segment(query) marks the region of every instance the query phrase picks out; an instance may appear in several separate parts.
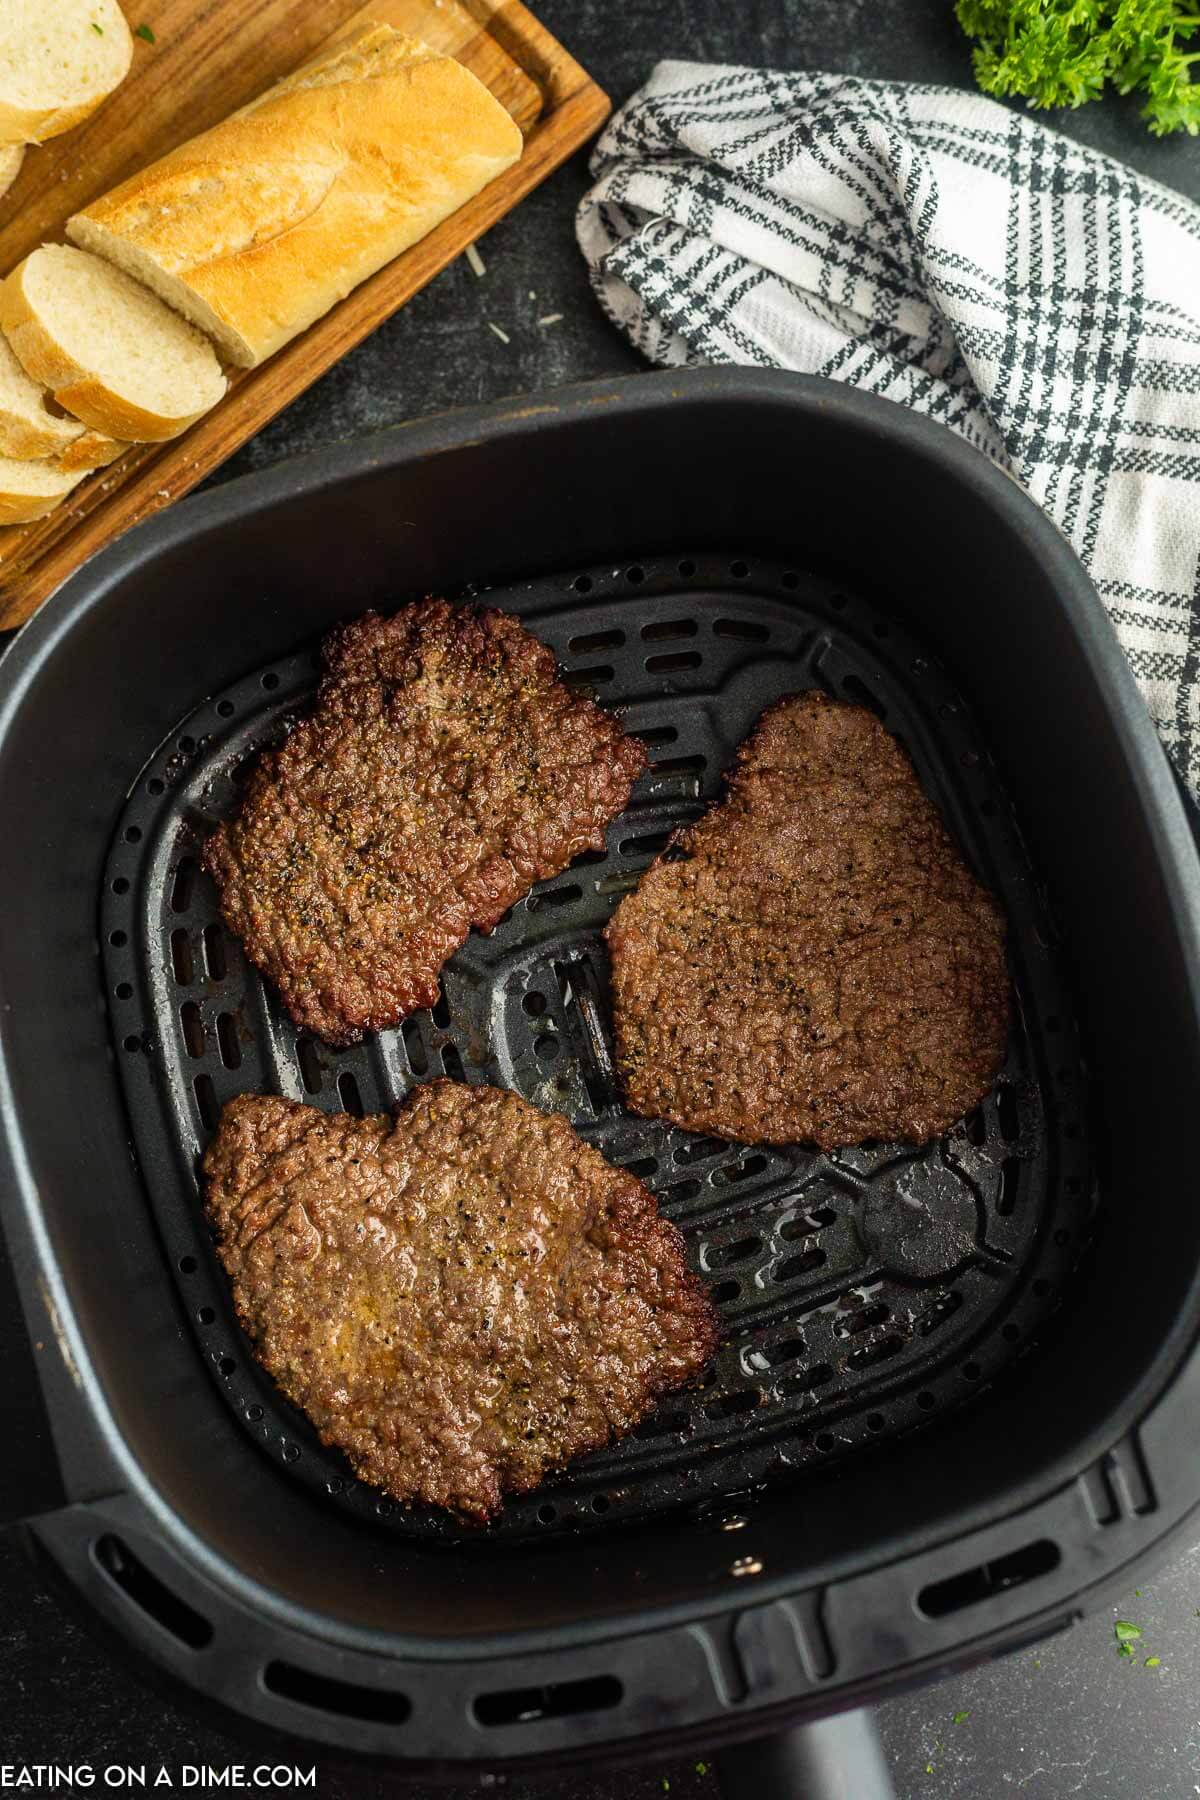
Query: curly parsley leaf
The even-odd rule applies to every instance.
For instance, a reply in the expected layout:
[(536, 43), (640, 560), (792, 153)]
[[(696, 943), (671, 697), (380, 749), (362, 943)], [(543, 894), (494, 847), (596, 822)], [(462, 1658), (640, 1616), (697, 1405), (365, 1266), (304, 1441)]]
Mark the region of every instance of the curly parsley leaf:
[(972, 58), (979, 87), (1000, 97), (1023, 97), (1034, 107), (1079, 106), (1099, 97), (1108, 84), (1122, 94), (1139, 90), (1147, 96), (1142, 115), (1157, 136), (1180, 130), (1200, 134), (1200, 82), (1192, 80), (1191, 65), (1200, 62), (1200, 47), (1188, 47), (1200, 31), (1196, 0), (957, 0), (956, 12), (963, 29), (978, 41)]

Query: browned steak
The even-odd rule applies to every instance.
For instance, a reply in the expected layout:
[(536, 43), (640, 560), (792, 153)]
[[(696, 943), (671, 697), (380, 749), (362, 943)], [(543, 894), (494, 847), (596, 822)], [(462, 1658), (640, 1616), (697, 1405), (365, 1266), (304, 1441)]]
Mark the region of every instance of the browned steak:
[(558, 678), (554, 656), (511, 616), (428, 600), (385, 618), (371, 612), (334, 631), (323, 646), (326, 668), (313, 712), (256, 764), (239, 811), (209, 838), (202, 860), (219, 885), (223, 916), (255, 964), (275, 983), (296, 1023), (334, 1044), (348, 1043), (437, 1001), (439, 970), (473, 927), (487, 930), (536, 882), (559, 872), (584, 850), (603, 847), (606, 825), (622, 811), (646, 759), (643, 747), (592, 701), (572, 694)]
[(612, 958), (617, 1059), (628, 1103), (635, 1112), (742, 1142), (812, 1142), (827, 1150), (872, 1138), (926, 1141), (950, 1126), (990, 1089), (1005, 1054), (1009, 1007), (1004, 918), (996, 901), (972, 876), (902, 749), (869, 711), (812, 692), (772, 705), (742, 747), (723, 802), (685, 831), (621, 904), (606, 931)]
[(509, 1092), (440, 1080), (416, 1089), (396, 1117), (332, 1115), (279, 1097), (241, 1096), (228, 1103), (205, 1159), (208, 1206), (238, 1312), (263, 1365), (328, 1443), (343, 1449), (358, 1475), (399, 1499), (432, 1502), (481, 1519), (496, 1513), (502, 1493), (529, 1490), (552, 1468), (631, 1429), (662, 1394), (698, 1376), (715, 1349), (718, 1322), (705, 1290), (685, 1265), (682, 1238), (640, 1181), (607, 1163), (561, 1116), (544, 1114)]

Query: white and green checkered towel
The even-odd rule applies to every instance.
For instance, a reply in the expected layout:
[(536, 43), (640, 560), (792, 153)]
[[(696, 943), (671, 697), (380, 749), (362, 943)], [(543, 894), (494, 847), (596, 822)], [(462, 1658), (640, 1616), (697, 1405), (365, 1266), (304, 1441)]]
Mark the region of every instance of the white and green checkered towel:
[(611, 121), (593, 153), (594, 185), (579, 208), (578, 235), (600, 300), (614, 321), (651, 360), (670, 365), (735, 362), (816, 372), (907, 404), (955, 429), (1012, 474), (1057, 523), (1092, 573), (1168, 750), (1193, 791), (1200, 793), (1200, 206), (1031, 120), (972, 93), (836, 76), (666, 62)]

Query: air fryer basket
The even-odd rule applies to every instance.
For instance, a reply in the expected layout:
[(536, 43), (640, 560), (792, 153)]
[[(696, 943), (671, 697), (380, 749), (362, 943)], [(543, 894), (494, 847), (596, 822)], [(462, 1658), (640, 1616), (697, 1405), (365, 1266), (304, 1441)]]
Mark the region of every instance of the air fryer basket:
[[(630, 1437), (506, 1508), (495, 1530), (508, 1539), (616, 1525), (650, 1511), (743, 1489), (909, 1430), (993, 1380), (1039, 1331), (1086, 1240), (1090, 1206), (1083, 1075), (1050, 921), (1013, 818), (960, 696), (910, 635), (833, 580), (754, 557), (700, 552), (565, 572), (490, 593), (487, 600), (520, 614), (557, 653), (569, 683), (601, 696), (648, 745), (653, 762), (601, 853), (592, 853), (515, 905), (491, 937), (474, 936), (446, 967), (439, 1004), (349, 1050), (335, 1051), (299, 1033), (221, 925), (214, 886), (197, 868), (198, 843), (232, 807), (255, 753), (310, 701), (316, 678), (311, 646), (247, 676), (179, 723), (141, 774), (113, 839), (101, 911), (108, 1002), (139, 1160), (201, 1356), (249, 1434), (297, 1478), (358, 1516), (438, 1537), (461, 1530), (440, 1513), (403, 1508), (357, 1481), (260, 1371), (241, 1335), (204, 1223), (197, 1168), (224, 1101), (239, 1092), (279, 1092), (333, 1109), (384, 1111), (430, 1074), (500, 1084), (566, 1116), (612, 1160), (635, 1169), (681, 1227), (722, 1311), (726, 1340), (700, 1390), (676, 1395)], [(875, 1142), (831, 1155), (730, 1145), (627, 1114), (613, 1076), (603, 924), (675, 827), (697, 816), (765, 705), (813, 684), (872, 707), (902, 739), (1008, 914), (1017, 1000), (1008, 1061), (993, 1093), (960, 1127), (926, 1150)]]
[[(753, 1734), (788, 1716), (821, 1714), (1060, 1626), (1185, 1524), (1200, 1498), (1200, 1229), (1179, 1134), (1200, 1083), (1198, 859), (1171, 776), (1096, 599), (1063, 542), (1010, 483), (949, 434), (878, 401), (804, 379), (729, 371), (653, 377), (440, 419), (217, 490), (135, 532), (67, 585), (0, 665), (0, 836), (11, 871), (0, 951), (0, 1100), (6, 1281), (24, 1306), (30, 1344), (10, 1346), (23, 1477), (3, 1494), (33, 1548), (120, 1634), (205, 1698), (260, 1726), (433, 1769), (489, 1768)], [(730, 1330), (710, 1382), (478, 1532), (380, 1503), (274, 1394), (238, 1337), (197, 1206), (196, 1156), (225, 1096), (264, 1086), (331, 1107), (376, 1108), (437, 1069), (552, 1104), (655, 1187), (717, 1292)], [(877, 1144), (827, 1157), (726, 1146), (625, 1116), (613, 1091), (599, 927), (671, 827), (715, 794), (736, 745), (771, 697), (814, 684), (874, 706), (903, 740), (978, 870), (1005, 898), (1019, 1013), (997, 1094), (938, 1145), (920, 1153)], [(231, 804), (239, 770), (312, 690), (315, 643), (335, 618), (474, 582), (515, 611), (649, 743), (654, 764), (601, 856), (579, 862), (453, 959), (437, 1008), (341, 1054), (298, 1039), (221, 928), (193, 856), (200, 833)]]

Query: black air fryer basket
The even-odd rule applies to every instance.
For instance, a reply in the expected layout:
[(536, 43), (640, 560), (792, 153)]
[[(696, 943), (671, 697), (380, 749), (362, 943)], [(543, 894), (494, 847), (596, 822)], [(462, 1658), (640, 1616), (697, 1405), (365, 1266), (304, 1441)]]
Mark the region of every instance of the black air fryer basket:
[[(758, 1737), (1063, 1628), (1168, 1540), (1200, 1500), (1200, 1210), (1191, 1203), (1188, 1128), (1200, 1087), (1200, 868), (1183, 803), (1099, 603), (1065, 543), (1011, 483), (949, 433), (885, 403), (807, 378), (730, 371), (658, 375), (452, 415), (229, 485), (139, 529), (83, 571), (33, 620), (0, 667), (0, 835), (7, 876), (0, 953), (0, 1097), (9, 1343), (3, 1505), (35, 1554), (152, 1663), (241, 1720), (329, 1750), (385, 1756), (429, 1773), (479, 1771)], [(505, 1085), (556, 1111), (655, 1190), (721, 1305), (726, 1337), (703, 1386), (670, 1399), (630, 1437), (514, 1503), (485, 1531), (393, 1504), (358, 1482), (260, 1372), (238, 1330), (199, 1207), (198, 1159), (227, 1097), (272, 1090), (330, 1109), (378, 1111), (433, 1074)], [(729, 1145), (625, 1114), (614, 1085), (602, 924), (672, 830), (720, 792), (722, 772), (766, 703), (812, 685), (872, 707), (905, 745), (976, 870), (1006, 904), (1017, 1009), (1007, 1060), (992, 1096), (933, 1147), (869, 1144), (833, 1154)], [(222, 927), (195, 852), (262, 745), (278, 738), (314, 690), (318, 639), (335, 620), (432, 592), (487, 599), (522, 615), (576, 684), (618, 709), (653, 761), (603, 851), (580, 859), (451, 959), (435, 1008), (344, 1052), (299, 1036)]]

